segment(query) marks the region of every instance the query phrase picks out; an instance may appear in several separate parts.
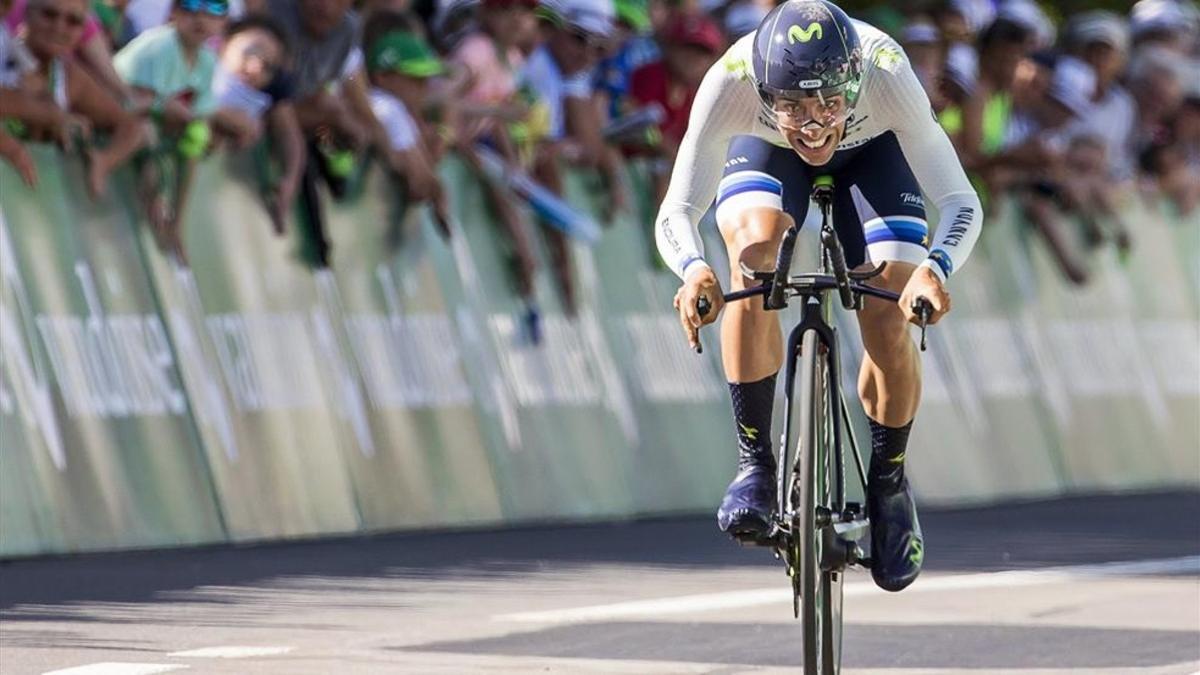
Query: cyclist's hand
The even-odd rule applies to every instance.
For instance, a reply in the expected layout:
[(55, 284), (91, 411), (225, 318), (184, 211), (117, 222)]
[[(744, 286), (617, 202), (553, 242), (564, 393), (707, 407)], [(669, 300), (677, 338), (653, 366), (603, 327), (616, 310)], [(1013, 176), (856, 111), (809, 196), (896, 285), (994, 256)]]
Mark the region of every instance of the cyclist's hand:
[[(701, 326), (715, 322), (723, 307), (724, 302), (721, 287), (712, 269), (706, 267), (690, 275), (687, 280), (678, 290), (674, 299), (674, 306), (679, 313), (680, 321), (690, 347), (695, 351), (699, 345), (699, 330)], [(701, 317), (697, 309), (697, 302), (702, 297), (706, 298), (711, 308), (705, 316)]]
[(923, 297), (929, 302), (933, 310), (927, 325), (936, 324), (951, 308), (951, 298), (941, 281), (933, 271), (927, 267), (918, 267), (913, 273), (901, 294), (899, 305), (906, 319), (910, 322), (919, 324), (919, 319), (913, 311), (913, 305), (917, 299)]

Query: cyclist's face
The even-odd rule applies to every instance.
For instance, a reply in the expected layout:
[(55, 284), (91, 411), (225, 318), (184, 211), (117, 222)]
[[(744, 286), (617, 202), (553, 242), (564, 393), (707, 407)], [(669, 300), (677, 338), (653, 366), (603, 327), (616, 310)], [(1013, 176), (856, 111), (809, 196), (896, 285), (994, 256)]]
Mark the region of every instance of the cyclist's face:
[(777, 124), (782, 135), (807, 164), (818, 166), (825, 164), (831, 159), (844, 134), (844, 124), (849, 115), (849, 109), (844, 96), (796, 99), (776, 98), (771, 106)]

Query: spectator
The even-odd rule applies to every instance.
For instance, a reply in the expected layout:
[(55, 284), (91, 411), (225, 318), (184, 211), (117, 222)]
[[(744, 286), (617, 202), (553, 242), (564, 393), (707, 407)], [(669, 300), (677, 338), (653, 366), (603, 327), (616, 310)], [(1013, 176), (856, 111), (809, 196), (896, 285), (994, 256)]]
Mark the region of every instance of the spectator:
[[(139, 162), (139, 189), (147, 214), (161, 245), (184, 259), (180, 220), (189, 190), (194, 162), (207, 151), (211, 137), (210, 117), (217, 111), (212, 88), (217, 55), (205, 44), (223, 30), (228, 8), (226, 0), (175, 0), (169, 23), (143, 32), (116, 55), (114, 63), (119, 73), (134, 90), (134, 96), (147, 104), (158, 133), (158, 148)], [(248, 118), (227, 110), (225, 126), (234, 127), (247, 122)], [(179, 166), (172, 164), (171, 159), (179, 159)], [(172, 181), (168, 175), (178, 173)], [(173, 190), (174, 200), (168, 197)]]
[[(367, 93), (367, 82), (362, 66), (362, 53), (357, 47), (360, 24), (359, 16), (350, 9), (351, 0), (266, 0), (269, 12), (284, 28), (294, 49), (295, 108), (302, 128), (312, 139), (327, 129), (356, 148), (374, 147), (385, 153), (389, 147), (389, 137), (372, 112)], [(340, 89), (340, 96), (332, 93)]]
[[(111, 135), (105, 148), (91, 147), (85, 151), (88, 159), (87, 184), (92, 197), (100, 197), (105, 193), (109, 175), (142, 145), (143, 137), (137, 118), (125, 111), (110, 92), (96, 82), (88, 70), (69, 58), (80, 38), (87, 20), (87, 0), (30, 0), (28, 7), (26, 45), (37, 62), (35, 70), (28, 75), (27, 84), (32, 92), (49, 100), (64, 114), (57, 117), (61, 120), (69, 113), (86, 122), (87, 127), (107, 132)], [(63, 129), (77, 129), (82, 137), (85, 129), (68, 124), (49, 124), (33, 122), (24, 131), (29, 138), (37, 140), (50, 140), (64, 137)]]
[[(975, 93), (967, 99), (962, 108), (962, 127), (956, 143), (966, 169), (977, 174), (987, 183), (993, 180), (992, 172), (996, 169), (995, 156), (1004, 144), (1004, 136), (1012, 110), (1012, 92), (1018, 68), (1032, 46), (1033, 32), (1021, 24), (1005, 19), (996, 19), (984, 30), (979, 39), (979, 56), (980, 70)], [(986, 191), (980, 196), (986, 200)]]
[(972, 42), (978, 34), (994, 21), (996, 10), (994, 4), (989, 0), (946, 0), (938, 5), (933, 12), (934, 21), (944, 39), (949, 42)]
[[(89, 72), (94, 81), (105, 87), (118, 102), (125, 105), (131, 100), (130, 91), (115, 70), (112, 61), (113, 55), (109, 43), (97, 18), (90, 12), (90, 3), (84, 3), (89, 10), (84, 16), (84, 23), (78, 37), (72, 47), (73, 55)], [(6, 16), (5, 21), (11, 33), (20, 36), (29, 31), (29, 12), (34, 6), (42, 4), (32, 0), (14, 0), (12, 7)]]
[[(1084, 284), (1090, 276), (1083, 248), (1072, 234), (1071, 225), (1064, 217), (1068, 212), (1084, 216), (1088, 229), (1098, 231), (1094, 219), (1107, 210), (1082, 201), (1096, 194), (1095, 169), (1097, 161), (1089, 158), (1097, 154), (1103, 163), (1103, 151), (1091, 152), (1097, 144), (1088, 137), (1073, 143), (1069, 141), (1066, 131), (1071, 122), (1088, 114), (1096, 87), (1095, 73), (1088, 65), (1072, 57), (1057, 58), (1046, 96), (1033, 100), (1030, 108), (1015, 111), (1006, 134), (1006, 147), (1001, 157), (1007, 165), (1020, 169), (1021, 181), (1017, 186), (1025, 215), (1046, 241), (1067, 279), (1077, 284)], [(1070, 170), (1085, 174), (1074, 179), (1075, 193), (1064, 188), (1064, 178)], [(1068, 150), (1073, 151), (1074, 166), (1067, 166)], [(1100, 236), (1090, 235), (1091, 240), (1101, 240)]]
[[(306, 157), (303, 135), (292, 102), (292, 81), (285, 67), (291, 58), (290, 46), (283, 28), (267, 15), (253, 14), (228, 26), (213, 79), (213, 93), (217, 101), (219, 120), (228, 120), (239, 114), (258, 124), (265, 120), (273, 141), (273, 147), (278, 149), (282, 166), (281, 176), (270, 192), (268, 207), (276, 233), (282, 233), (299, 189)], [(234, 136), (239, 129), (256, 128), (235, 123), (231, 126)], [(231, 128), (223, 128), (227, 135)]]
[(1088, 116), (1074, 126), (1074, 132), (1094, 136), (1103, 140), (1111, 178), (1119, 182), (1127, 181), (1133, 177), (1134, 159), (1132, 143), (1135, 120), (1135, 102), (1118, 81), (1125, 68), (1129, 42), (1128, 31), (1123, 19), (1115, 14), (1103, 11), (1093, 11), (1074, 16), (1067, 24), (1064, 34), (1066, 51), (1089, 65), (1096, 73), (1097, 87)]
[(668, 161), (663, 170), (656, 173), (656, 196), (660, 202), (665, 193), (669, 176), (669, 165), (673, 161), (686, 129), (694, 97), (707, 71), (719, 57), (724, 47), (724, 38), (716, 22), (704, 15), (679, 12), (671, 19), (662, 35), (663, 59), (641, 67), (632, 74), (630, 86), (632, 97), (641, 107), (654, 105), (662, 109), (665, 115), (659, 126), (659, 154)]
[(212, 80), (216, 65), (216, 54), (205, 44), (222, 32), (228, 7), (226, 0), (176, 0), (169, 23), (144, 32), (117, 54), (113, 62), (121, 76), (133, 89), (136, 97), (148, 104), (151, 114), (169, 135), (177, 136), (191, 123), (208, 118), (216, 109), (216, 101), (212, 92)]
[(420, 115), (424, 109), (429, 92), (429, 79), (445, 73), (445, 67), (422, 36), (406, 29), (404, 16), (394, 12), (378, 11), (371, 14), (367, 22), (366, 65), (371, 85), (369, 94), (372, 110), (388, 133), (389, 147), (385, 163), (404, 183), (409, 201), (431, 203), (445, 234), (448, 221), (444, 189), (435, 168), (442, 151), (428, 142), (432, 135), (423, 131), (424, 124), (413, 116), (413, 111)]
[(1138, 149), (1166, 143), (1172, 140), (1171, 125), (1183, 100), (1183, 75), (1184, 65), (1178, 53), (1161, 46), (1149, 46), (1141, 49), (1131, 63), (1127, 76), (1130, 92), (1137, 110), (1133, 144)]
[(323, 174), (335, 197), (344, 194), (349, 175), (354, 169), (355, 162), (350, 150), (373, 149), (382, 156), (390, 156), (390, 137), (372, 111), (368, 94), (368, 82), (363, 66), (364, 58), (358, 46), (360, 19), (350, 8), (351, 0), (266, 0), (267, 12), (285, 28), (294, 53), (294, 96), (296, 116), (309, 141), (309, 150), (302, 192), (302, 205), (306, 213), (304, 221), (317, 265), (327, 266), (330, 259), (330, 246), (317, 196), (317, 180)]
[(531, 111), (518, 97), (518, 73), (526, 58), (517, 45), (536, 5), (531, 0), (483, 0), (477, 14), (478, 30), (472, 31), (458, 42), (450, 58), (463, 69), (469, 85), (459, 106), (463, 118), (457, 134), (459, 152), (476, 173), (509, 243), (513, 254), (512, 267), (523, 304), (523, 319), (535, 343), (540, 333), (540, 315), (534, 295), (534, 273), (536, 264), (528, 227), (524, 222), (509, 192), (485, 171), (476, 152), (475, 144), (481, 142), (496, 149), (512, 170), (520, 170), (518, 153), (509, 125), (522, 125)]
[(616, 15), (615, 40), (618, 46), (613, 54), (602, 59), (595, 69), (595, 89), (604, 99), (603, 103), (609, 120), (615, 120), (628, 113), (629, 78), (636, 69), (661, 57), (660, 50), (651, 33), (650, 18), (644, 0), (617, 0), (614, 4)]
[(764, 18), (769, 12), (771, 7), (755, 0), (741, 0), (730, 5), (725, 14), (723, 24), (726, 34), (732, 42), (740, 38), (755, 31)]
[(92, 0), (92, 11), (104, 32), (110, 51), (114, 51), (125, 45), (134, 37), (131, 26), (126, 19), (125, 12), (128, 4), (127, 0)]
[(1159, 47), (1185, 56), (1191, 52), (1196, 38), (1194, 21), (1195, 17), (1195, 10), (1176, 0), (1141, 0), (1132, 7), (1130, 14), (1130, 29), (1135, 50), (1140, 50), (1147, 47)]
[(947, 51), (937, 27), (927, 19), (920, 17), (905, 25), (900, 36), (900, 42), (909, 58), (912, 68), (928, 94), (932, 97), (936, 95), (938, 88), (938, 82), (946, 59)]
[(457, 45), (458, 41), (475, 29), (475, 22), (476, 12), (480, 4), (480, 0), (437, 0), (435, 11), (430, 24), (435, 41), (441, 50), (446, 53), (450, 53)]
[[(535, 159), (535, 177), (552, 190), (562, 194), (562, 179), (558, 162), (561, 157), (600, 169), (607, 182), (610, 208), (625, 208), (624, 194), (616, 174), (620, 158), (613, 149), (606, 146), (601, 136), (599, 106), (593, 99), (592, 69), (602, 55), (613, 30), (614, 9), (611, 0), (562, 0), (543, 7), (545, 43), (532, 53), (522, 72), (522, 80), (536, 93), (548, 116), (548, 133)], [(567, 242), (563, 234), (555, 230), (546, 230), (553, 264), (567, 314), (574, 315), (576, 304)]]
[(935, 77), (935, 89), (930, 95), (930, 100), (939, 121), (958, 150), (963, 142), (962, 133), (962, 109), (976, 92), (978, 87), (979, 73), (978, 57), (973, 47), (963, 43), (955, 43), (949, 47), (940, 76)]

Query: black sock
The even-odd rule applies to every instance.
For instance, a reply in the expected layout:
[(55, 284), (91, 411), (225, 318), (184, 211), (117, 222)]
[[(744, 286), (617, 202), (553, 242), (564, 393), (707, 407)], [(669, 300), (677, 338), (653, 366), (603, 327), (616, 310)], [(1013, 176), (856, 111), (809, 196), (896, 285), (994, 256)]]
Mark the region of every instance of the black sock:
[(905, 453), (909, 435), (912, 427), (912, 421), (900, 427), (888, 427), (868, 418), (870, 424), (872, 440), (872, 455), (870, 465), (871, 481), (883, 481), (889, 484), (896, 484), (903, 478)]
[(744, 467), (749, 460), (756, 464), (768, 463), (773, 466), (775, 461), (771, 440), (771, 422), (775, 395), (776, 373), (761, 380), (749, 383), (729, 383), (735, 421), (739, 451), (739, 467)]

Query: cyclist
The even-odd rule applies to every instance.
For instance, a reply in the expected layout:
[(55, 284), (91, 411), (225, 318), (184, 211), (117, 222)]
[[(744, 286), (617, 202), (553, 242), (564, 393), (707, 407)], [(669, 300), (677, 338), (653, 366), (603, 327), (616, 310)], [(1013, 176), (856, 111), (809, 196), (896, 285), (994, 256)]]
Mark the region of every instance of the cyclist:
[[(858, 316), (865, 353), (857, 387), (872, 428), (872, 449), (868, 485), (874, 579), (881, 588), (898, 592), (917, 578), (923, 559), (923, 542), (912, 494), (904, 475), (905, 447), (920, 398), (920, 362), (905, 322), (914, 320), (912, 304), (920, 296), (930, 301), (934, 324), (951, 309), (945, 279), (965, 261), (981, 230), (981, 205), (904, 52), (891, 37), (823, 0), (789, 0), (771, 10), (755, 32), (737, 41), (707, 74), (699, 90), (656, 224), (656, 240), (663, 259), (684, 281), (674, 300), (688, 341), (696, 348), (700, 326), (714, 322), (723, 307), (721, 284), (704, 258), (696, 222), (716, 198), (716, 219), (731, 261), (731, 288), (737, 291), (755, 282), (740, 273), (739, 262), (754, 270), (771, 270), (784, 231), (805, 218), (813, 177), (825, 174), (835, 177), (834, 223), (849, 266), (888, 264), (874, 284), (902, 294), (898, 305), (868, 297)], [(718, 510), (719, 528), (732, 534), (758, 534), (768, 527), (775, 500), (775, 456), (769, 439), (776, 378), (783, 356), (781, 327), (755, 302), (731, 303), (720, 331), (737, 432), (738, 470)], [(931, 199), (941, 217), (930, 249), (922, 191)], [(702, 296), (714, 309), (702, 318), (695, 307)]]

